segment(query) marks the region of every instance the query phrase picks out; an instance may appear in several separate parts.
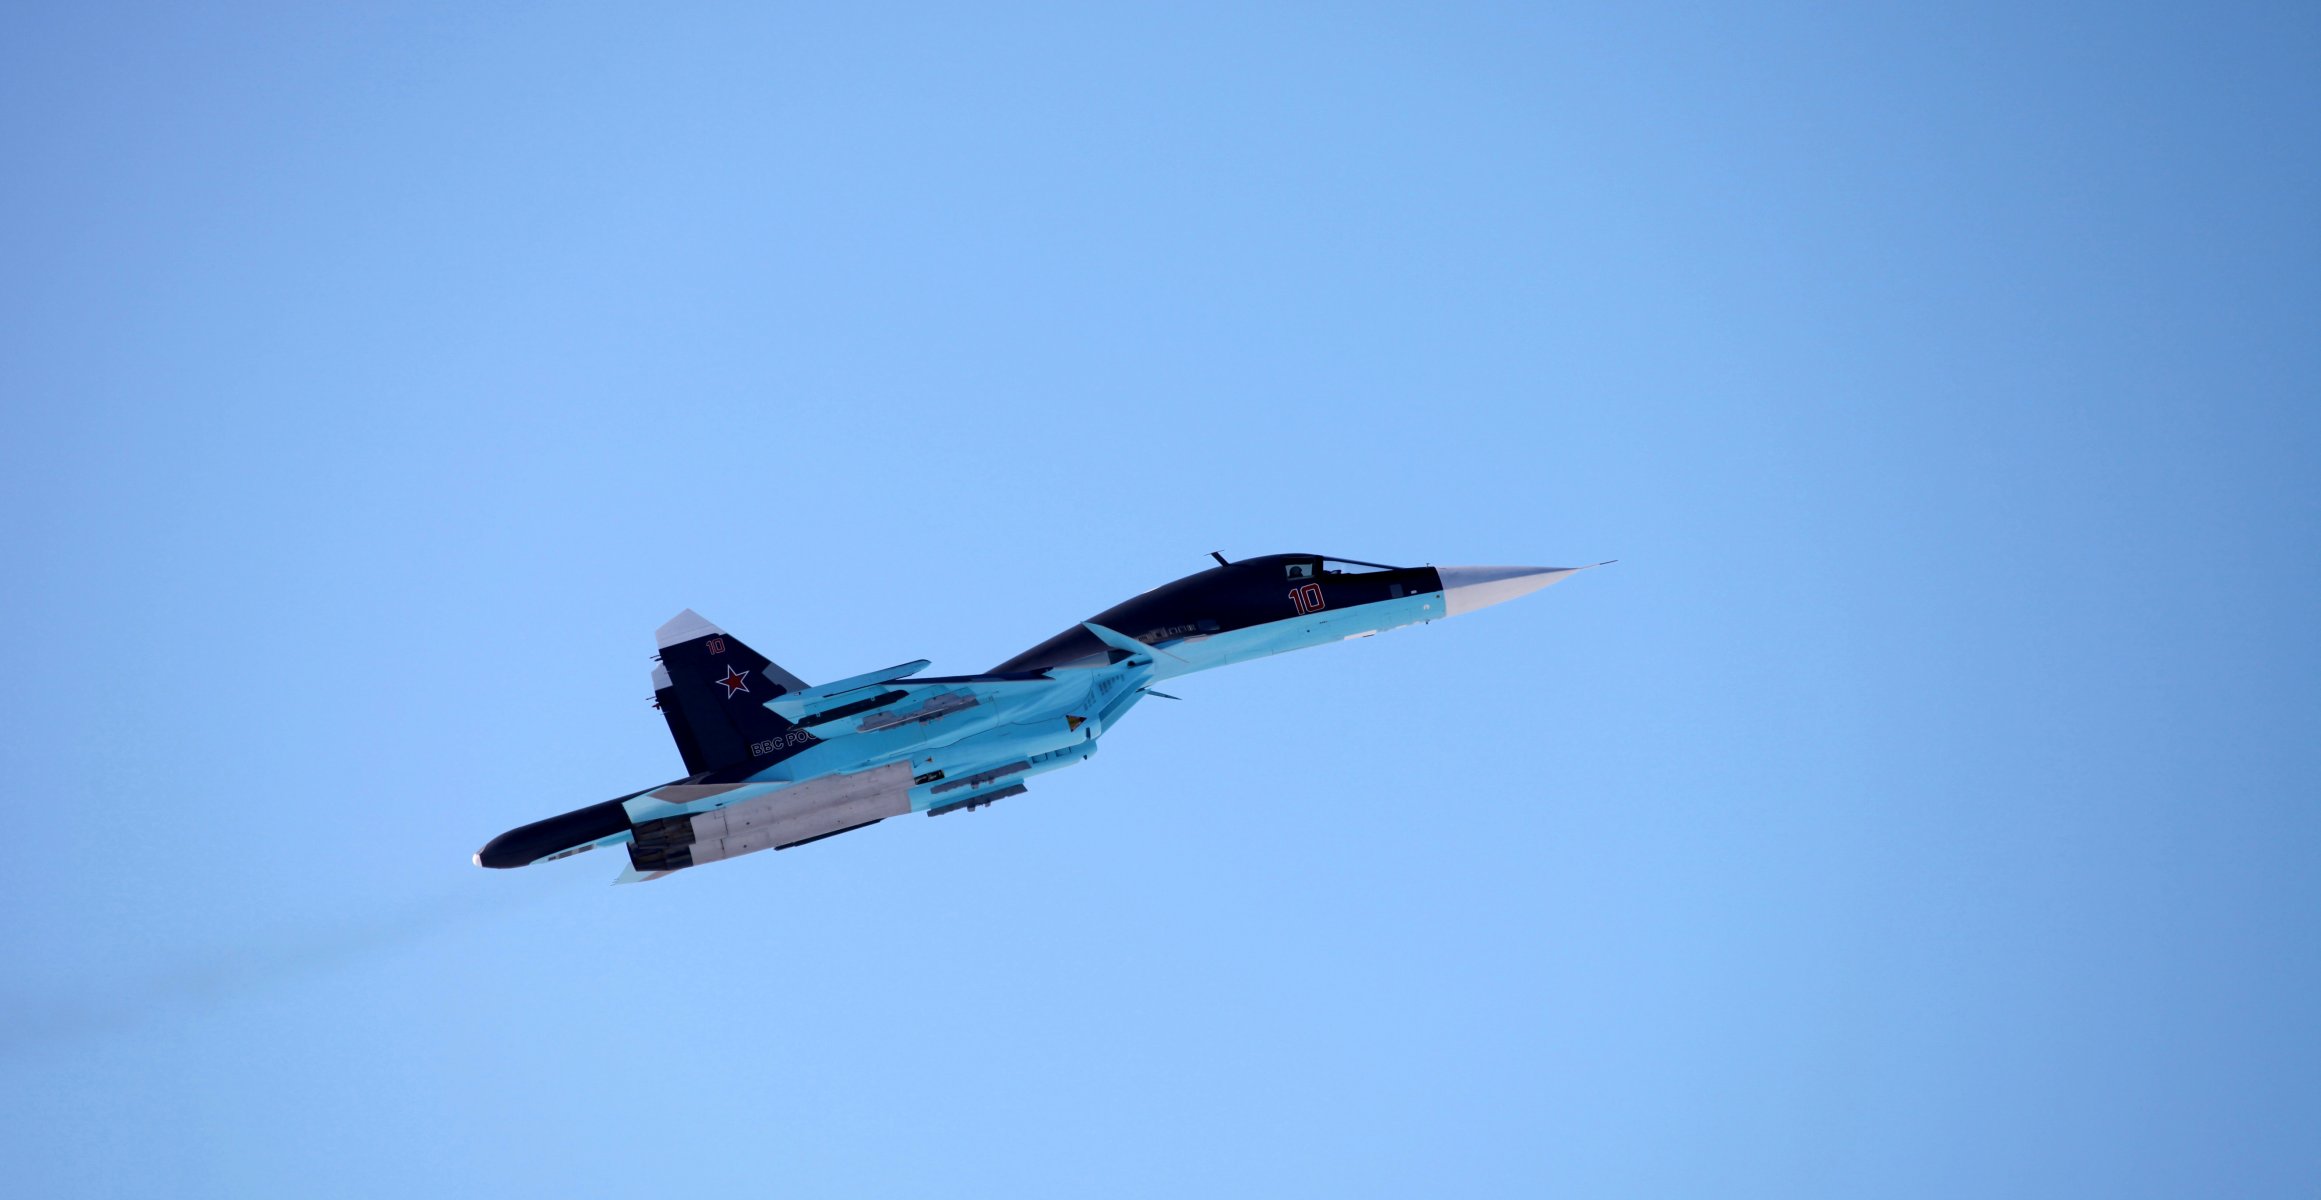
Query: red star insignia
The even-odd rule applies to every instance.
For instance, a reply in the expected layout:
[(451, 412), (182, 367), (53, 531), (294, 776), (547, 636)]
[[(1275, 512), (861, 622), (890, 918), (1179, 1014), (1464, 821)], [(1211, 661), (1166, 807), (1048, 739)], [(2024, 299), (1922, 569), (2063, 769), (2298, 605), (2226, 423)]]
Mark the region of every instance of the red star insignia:
[(726, 695), (729, 699), (735, 693), (747, 693), (746, 678), (749, 670), (736, 670), (729, 667), (727, 675), (721, 679), (716, 681), (726, 688)]

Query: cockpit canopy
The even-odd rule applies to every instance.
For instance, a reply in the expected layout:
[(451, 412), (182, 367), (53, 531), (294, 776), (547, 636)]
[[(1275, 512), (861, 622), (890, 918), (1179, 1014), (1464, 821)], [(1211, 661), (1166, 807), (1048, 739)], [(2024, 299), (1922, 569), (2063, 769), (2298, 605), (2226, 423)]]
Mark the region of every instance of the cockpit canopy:
[[(1400, 599), (1440, 587), (1431, 568), (1398, 568), (1384, 564), (1298, 553), (1249, 558), (1217, 566), (1152, 589), (1096, 615), (1091, 622), (1150, 645), (1214, 636), (1321, 611), (1340, 611), (1360, 604)], [(997, 673), (1033, 671), (1104, 660), (1121, 652), (1078, 624), (992, 668)]]
[(1318, 575), (1333, 575), (1369, 574), (1399, 569), (1386, 565), (1359, 561), (1322, 558), (1294, 557), (1286, 563), (1287, 578), (1301, 580), (1314, 578)]

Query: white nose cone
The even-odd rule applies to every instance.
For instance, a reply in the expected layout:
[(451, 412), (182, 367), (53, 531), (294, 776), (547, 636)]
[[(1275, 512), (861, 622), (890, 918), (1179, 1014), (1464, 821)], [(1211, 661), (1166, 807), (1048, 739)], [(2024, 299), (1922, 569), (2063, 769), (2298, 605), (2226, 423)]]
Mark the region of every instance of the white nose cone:
[(1444, 590), (1446, 615), (1455, 616), (1528, 594), (1557, 582), (1583, 568), (1553, 568), (1522, 566), (1437, 567)]

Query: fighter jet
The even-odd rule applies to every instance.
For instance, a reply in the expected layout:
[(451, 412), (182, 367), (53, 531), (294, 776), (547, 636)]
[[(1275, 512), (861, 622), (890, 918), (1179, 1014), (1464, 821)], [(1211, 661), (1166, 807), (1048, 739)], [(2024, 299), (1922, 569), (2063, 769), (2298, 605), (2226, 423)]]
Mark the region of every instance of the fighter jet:
[(686, 777), (510, 830), (473, 855), (479, 867), (511, 868), (560, 859), (602, 847), (623, 846), (629, 861), (618, 882), (636, 882), (754, 852), (792, 848), (918, 811), (934, 816), (976, 809), (1025, 792), (1030, 777), (1088, 760), (1104, 735), (1144, 698), (1174, 677), (1462, 614), (1536, 591), (1584, 569), (1510, 566), (1400, 567), (1308, 554), (1281, 554), (1235, 561), (1213, 552), (1218, 565), (1145, 592), (1049, 638), (980, 675), (924, 676), (924, 659), (811, 686), (689, 609), (658, 629), (653, 698), (682, 754)]

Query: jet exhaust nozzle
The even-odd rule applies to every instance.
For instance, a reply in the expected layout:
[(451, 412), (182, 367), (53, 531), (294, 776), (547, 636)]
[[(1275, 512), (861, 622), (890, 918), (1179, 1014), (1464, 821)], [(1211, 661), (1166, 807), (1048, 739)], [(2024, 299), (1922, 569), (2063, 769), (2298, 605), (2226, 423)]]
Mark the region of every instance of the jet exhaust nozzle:
[(901, 761), (856, 774), (832, 776), (792, 785), (766, 795), (725, 808), (645, 820), (632, 825), (628, 850), (632, 865), (640, 872), (678, 870), (769, 849), (780, 850), (869, 825), (910, 810), (911, 765)]

